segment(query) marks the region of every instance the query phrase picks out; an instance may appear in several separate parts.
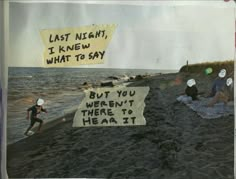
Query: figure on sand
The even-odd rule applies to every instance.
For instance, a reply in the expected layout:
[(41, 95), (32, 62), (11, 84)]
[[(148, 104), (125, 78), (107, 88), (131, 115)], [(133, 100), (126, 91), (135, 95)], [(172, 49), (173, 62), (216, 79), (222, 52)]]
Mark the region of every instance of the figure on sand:
[[(40, 98), (36, 100), (36, 104), (31, 107), (27, 109), (27, 117), (26, 117), (28, 121), (30, 118), (31, 122), (30, 120), (30, 125), (27, 129), (24, 134), (28, 136), (29, 134), (30, 128), (31, 130), (34, 125), (36, 121), (37, 123), (38, 121), (39, 125), (37, 132), (40, 132), (43, 124), (43, 120), (39, 118), (38, 119), (38, 115), (42, 112), (48, 113), (47, 112), (47, 110), (43, 108), (44, 100)], [(30, 112), (31, 110), (31, 114), (30, 116)]]

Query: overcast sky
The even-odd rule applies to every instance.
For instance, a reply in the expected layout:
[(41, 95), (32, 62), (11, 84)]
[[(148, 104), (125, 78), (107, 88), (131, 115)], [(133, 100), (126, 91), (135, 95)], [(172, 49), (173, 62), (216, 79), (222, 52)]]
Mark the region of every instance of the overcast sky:
[(39, 33), (41, 29), (45, 29), (71, 27), (77, 27), (94, 24), (117, 24), (117, 28), (114, 33), (107, 50), (105, 64), (97, 65), (84, 65), (79, 67), (117, 68), (166, 69), (178, 69), (185, 64), (187, 59), (191, 63), (210, 61), (228, 60), (234, 58), (234, 8), (226, 3), (222, 0), (223, 6), (218, 7), (206, 5), (170, 5), (142, 5), (138, 6), (134, 5), (95, 4), (61, 3), (10, 3), (10, 57), (9, 66), (42, 66), (43, 62), (43, 44)]

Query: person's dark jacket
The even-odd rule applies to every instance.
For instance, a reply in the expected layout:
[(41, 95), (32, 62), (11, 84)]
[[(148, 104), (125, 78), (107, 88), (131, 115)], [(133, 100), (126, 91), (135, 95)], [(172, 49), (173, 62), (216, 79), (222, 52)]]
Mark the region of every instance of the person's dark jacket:
[(211, 91), (210, 97), (211, 97), (215, 96), (215, 94), (223, 89), (225, 85), (226, 81), (224, 78), (218, 78), (214, 80)]
[(192, 97), (192, 100), (197, 100), (198, 90), (196, 86), (197, 85), (195, 85), (191, 87), (187, 86), (187, 88), (185, 90), (186, 95)]

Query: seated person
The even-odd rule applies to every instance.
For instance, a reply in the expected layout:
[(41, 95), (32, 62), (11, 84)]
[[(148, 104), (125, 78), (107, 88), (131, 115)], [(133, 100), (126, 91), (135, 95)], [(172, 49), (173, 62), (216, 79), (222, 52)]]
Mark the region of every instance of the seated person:
[(222, 89), (225, 85), (226, 81), (225, 82), (226, 71), (227, 70), (223, 69), (219, 72), (218, 76), (219, 77), (215, 79), (212, 86), (210, 94), (208, 97), (212, 97), (216, 95), (216, 93)]
[(185, 94), (188, 96), (192, 97), (192, 100), (197, 100), (198, 98), (197, 99), (198, 91), (198, 90), (196, 86), (196, 81), (193, 79), (191, 79), (187, 81), (187, 86), (185, 90)]
[(217, 91), (213, 99), (209, 102), (208, 107), (211, 107), (218, 102), (224, 102), (226, 105), (228, 101), (232, 101), (234, 98), (234, 91), (233, 87), (234, 87), (233, 83), (233, 79), (232, 78), (228, 78), (223, 88), (219, 91)]

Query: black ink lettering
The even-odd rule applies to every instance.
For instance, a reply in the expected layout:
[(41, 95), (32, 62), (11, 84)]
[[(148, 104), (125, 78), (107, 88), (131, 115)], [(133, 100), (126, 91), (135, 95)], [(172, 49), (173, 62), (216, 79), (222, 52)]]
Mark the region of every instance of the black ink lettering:
[(87, 32), (83, 33), (83, 39), (82, 40), (86, 39)]
[(100, 105), (102, 106), (100, 107), (107, 106), (107, 103), (105, 101), (101, 101)]
[(110, 123), (114, 123), (117, 124), (117, 122), (114, 118), (110, 118)]
[(123, 91), (122, 96), (123, 94), (123, 97), (127, 96), (127, 91)]
[(106, 115), (106, 109), (101, 109), (100, 111), (100, 115)]
[(129, 109), (128, 112), (128, 114), (132, 114), (133, 112), (133, 111)]
[(65, 55), (67, 56), (63, 55), (62, 56), (58, 55), (60, 56), (49, 58), (51, 59), (46, 59), (47, 63), (47, 64), (51, 64), (54, 63), (54, 64), (58, 63), (62, 63), (70, 60), (71, 55)]
[(116, 108), (118, 105), (119, 107), (123, 106), (123, 101), (122, 101), (119, 103), (118, 101), (116, 102), (115, 103)]
[(90, 32), (88, 36), (89, 40), (91, 38), (94, 38), (94, 36), (93, 32)]
[(89, 59), (92, 59), (93, 58), (92, 54), (94, 53), (92, 52), (90, 52), (89, 55)]
[(49, 55), (56, 53), (53, 51), (54, 47), (50, 47), (49, 49), (48, 47), (49, 53)]
[(63, 40), (67, 41), (68, 41), (68, 40), (70, 33), (65, 34), (59, 35), (57, 33), (54, 38), (53, 40), (52, 38), (52, 34), (50, 34), (49, 39), (49, 41), (50, 43), (58, 41), (65, 41)]
[(105, 30), (99, 30), (95, 32), (88, 32), (80, 33), (76, 33), (75, 41), (76, 40), (84, 40), (88, 38), (90, 39), (94, 38), (105, 37), (105, 40), (107, 37), (107, 35), (105, 36)]
[(97, 52), (95, 52), (93, 58), (94, 59), (99, 57), (99, 53)]
[(105, 30), (101, 31), (102, 32), (102, 36), (103, 38), (105, 34)]
[(99, 107), (99, 101), (94, 101), (94, 107)]
[(53, 42), (52, 38), (52, 34), (50, 34), (49, 38), (49, 42), (52, 43)]
[(64, 54), (61, 58), (60, 63), (65, 62), (65, 57)]
[(46, 59), (47, 63), (48, 64), (52, 64), (53, 62), (53, 58), (49, 59)]
[(64, 52), (65, 52), (64, 47), (64, 46), (59, 45), (59, 53)]
[(109, 93), (111, 92), (109, 91), (105, 91), (105, 98), (107, 98)]
[(54, 61), (55, 65), (57, 62), (58, 64), (60, 60), (60, 56), (56, 57), (54, 57)]
[(79, 54), (75, 55), (77, 61), (82, 60), (86, 59), (85, 58), (85, 55), (83, 54)]
[(85, 116), (87, 111), (88, 110), (81, 110), (83, 116)]
[(59, 41), (60, 40), (59, 35), (56, 35), (55, 38), (54, 42)]
[(132, 106), (134, 101), (135, 100), (129, 100), (130, 106)]
[(83, 120), (82, 118), (84, 127), (86, 124), (87, 123), (89, 123), (90, 126), (91, 122), (90, 117), (86, 120), (84, 117)]
[(101, 51), (103, 52), (99, 52), (101, 56), (101, 59), (103, 59), (105, 52), (106, 51)]
[[(65, 38), (67, 42), (70, 34), (71, 33), (66, 33), (68, 34), (65, 34)], [(64, 37), (64, 36), (63, 35), (63, 37)], [(64, 38), (63, 39), (64, 41)]]
[(98, 121), (97, 118), (92, 118), (92, 123), (96, 125), (97, 123), (98, 125)]
[(94, 113), (96, 117), (97, 116), (99, 115), (99, 109), (94, 109)]
[(90, 43), (86, 44), (82, 44), (82, 48), (85, 49), (89, 48), (90, 47)]
[(97, 97), (98, 99), (102, 97), (103, 95), (103, 93), (99, 94), (101, 95), (97, 94)]
[(135, 91), (131, 92), (133, 91), (130, 91), (130, 95), (131, 97), (135, 95)]
[(98, 32), (97, 30), (95, 34), (95, 38), (101, 37), (100, 36), (100, 35), (102, 31), (100, 30)]
[(123, 120), (123, 124), (128, 124), (128, 117), (124, 117)]
[(122, 92), (123, 91), (117, 91), (118, 95), (118, 97), (120, 97)]
[(93, 109), (91, 110), (86, 111), (88, 112), (88, 116), (93, 116), (93, 114), (94, 110)]
[(103, 59), (105, 52), (105, 51), (100, 52), (102, 51), (97, 51), (95, 52), (90, 52), (89, 55), (89, 59), (95, 60), (93, 59), (98, 58)]
[(105, 123), (108, 124), (108, 123), (107, 119), (103, 119), (101, 123), (101, 124)]
[(124, 116), (125, 114), (127, 109), (122, 109)]
[(67, 61), (69, 61), (69, 60), (71, 56), (72, 55), (65, 55)]
[(75, 40), (81, 40), (82, 38), (82, 34), (80, 33), (81, 34), (76, 33), (76, 37)]
[(136, 117), (131, 117), (133, 125), (134, 123), (135, 125), (135, 121)]
[(98, 58), (99, 58), (99, 52), (95, 52), (93, 58), (93, 59)]
[(90, 99), (94, 99), (95, 97), (95, 95), (96, 93), (92, 91), (90, 91), (89, 99), (90, 97)]
[(113, 111), (112, 113), (112, 109), (108, 109), (107, 112), (109, 116), (114, 116)]
[(67, 45), (66, 47), (66, 51), (70, 51), (69, 50), (71, 51), (74, 50), (74, 46), (76, 45), (69, 46), (71, 45)]
[(89, 103), (90, 102), (86, 102), (86, 108), (92, 108), (93, 106), (93, 102)]
[(114, 107), (114, 101), (109, 101), (109, 105), (110, 107)]
[(80, 43), (76, 43), (75, 46), (75, 50), (80, 50)]

